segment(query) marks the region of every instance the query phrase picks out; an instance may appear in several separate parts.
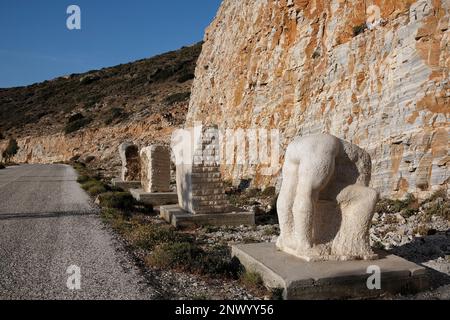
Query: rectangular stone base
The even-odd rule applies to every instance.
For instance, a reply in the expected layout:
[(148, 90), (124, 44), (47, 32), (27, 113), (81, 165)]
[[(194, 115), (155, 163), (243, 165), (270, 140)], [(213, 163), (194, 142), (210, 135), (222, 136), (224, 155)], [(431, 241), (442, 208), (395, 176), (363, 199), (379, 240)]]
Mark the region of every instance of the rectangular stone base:
[[(426, 289), (428, 284), (428, 279), (425, 268), (401, 258), (384, 252), (377, 252), (380, 256), (380, 260), (368, 261), (346, 261), (308, 262), (277, 250), (275, 243), (261, 243), (259, 244), (241, 245), (233, 246), (232, 255), (238, 258), (247, 271), (255, 272), (261, 275), (267, 287), (282, 289), (284, 298), (288, 300), (305, 299), (309, 300), (316, 299), (350, 299), (377, 298), (384, 294), (413, 293)], [(381, 272), (381, 290), (370, 290), (367, 285), (369, 277), (373, 276), (374, 272), (367, 273), (370, 266), (379, 267)]]
[(160, 217), (177, 228), (184, 228), (188, 227), (209, 225), (216, 226), (230, 226), (251, 225), (255, 225), (255, 217), (254, 213), (248, 212), (239, 212), (215, 214), (192, 214), (182, 209), (177, 205), (171, 206), (160, 206)]
[(139, 181), (124, 181), (119, 178), (114, 178), (113, 180), (112, 178), (112, 183), (113, 187), (119, 188), (124, 190), (127, 191), (131, 189), (137, 189), (141, 188), (141, 182)]
[(178, 198), (177, 193), (172, 192), (166, 193), (147, 193), (143, 191), (145, 190), (139, 189), (130, 189), (130, 192), (135, 199), (139, 202), (150, 205), (157, 206), (174, 204), (178, 203)]

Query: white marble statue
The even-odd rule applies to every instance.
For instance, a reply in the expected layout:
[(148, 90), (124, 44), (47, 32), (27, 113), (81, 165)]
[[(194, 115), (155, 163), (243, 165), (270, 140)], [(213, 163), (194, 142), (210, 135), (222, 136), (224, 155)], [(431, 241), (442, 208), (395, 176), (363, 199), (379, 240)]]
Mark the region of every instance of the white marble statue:
[(376, 191), (368, 187), (371, 179), (371, 160), (368, 153), (356, 146), (330, 135), (322, 134), (296, 138), (289, 146), (287, 150), (283, 170), (283, 180), (277, 206), (280, 223), (281, 233), (277, 243), (277, 249), (309, 261), (376, 259), (377, 255), (370, 249), (369, 230), (378, 196)]

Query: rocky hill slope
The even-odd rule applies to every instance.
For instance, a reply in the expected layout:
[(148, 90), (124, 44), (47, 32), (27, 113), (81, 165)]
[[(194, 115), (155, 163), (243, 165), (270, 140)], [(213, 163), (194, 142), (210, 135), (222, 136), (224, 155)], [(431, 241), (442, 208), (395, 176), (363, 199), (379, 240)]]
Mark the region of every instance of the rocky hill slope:
[(148, 59), (82, 74), (74, 74), (26, 87), (6, 89), (0, 89), (0, 150), (4, 149), (8, 138), (13, 137), (18, 140), (20, 149), (14, 161), (31, 163), (67, 161), (74, 157), (82, 157), (92, 159), (100, 167), (110, 168), (119, 165), (117, 146), (125, 140), (133, 140), (143, 145), (156, 141), (168, 142), (173, 128), (184, 124), (196, 62), (201, 49), (201, 43)]
[[(359, 145), (371, 153), (373, 160), (373, 185), (385, 196), (401, 197), (410, 192), (424, 198), (434, 190), (448, 187), (449, 176), (448, 155), (450, 99), (449, 72), (449, 33), (450, 2), (446, 0), (283, 0), (278, 1), (258, 0), (224, 0), (216, 19), (207, 30), (202, 53), (199, 58), (187, 122), (192, 124), (196, 121), (217, 124), (223, 128), (280, 129), (282, 136), (282, 153), (295, 135), (328, 132)], [(261, 166), (224, 166), (227, 178), (247, 177), (253, 180), (254, 186), (274, 185), (279, 175), (263, 176)], [(376, 26), (370, 31), (365, 24), (371, 17)]]

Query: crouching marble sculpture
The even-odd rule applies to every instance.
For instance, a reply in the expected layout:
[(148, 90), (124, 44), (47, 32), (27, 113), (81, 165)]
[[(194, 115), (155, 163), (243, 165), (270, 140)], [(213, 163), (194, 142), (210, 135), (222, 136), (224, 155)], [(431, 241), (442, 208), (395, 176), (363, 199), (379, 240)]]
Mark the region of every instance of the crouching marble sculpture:
[(371, 159), (368, 153), (354, 145), (330, 135), (324, 134), (297, 138), (288, 146), (283, 171), (283, 180), (277, 206), (280, 223), (281, 234), (277, 242), (277, 249), (308, 261), (345, 260), (370, 260), (378, 258), (370, 248), (369, 230), (378, 196), (376, 191), (368, 187), (371, 177)]

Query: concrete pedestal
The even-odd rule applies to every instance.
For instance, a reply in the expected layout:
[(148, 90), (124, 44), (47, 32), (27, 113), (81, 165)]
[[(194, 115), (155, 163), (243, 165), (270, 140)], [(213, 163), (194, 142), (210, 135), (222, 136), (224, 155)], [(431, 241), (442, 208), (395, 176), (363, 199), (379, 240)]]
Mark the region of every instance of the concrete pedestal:
[(136, 189), (141, 188), (141, 182), (139, 181), (124, 181), (119, 178), (115, 178), (113, 179), (112, 180), (112, 184), (113, 186), (124, 190), (127, 191), (131, 189)]
[(147, 193), (143, 191), (145, 190), (139, 189), (130, 189), (131, 195), (139, 202), (150, 205), (157, 206), (174, 204), (178, 203), (178, 198), (177, 193), (173, 192), (165, 193)]
[(251, 225), (255, 225), (255, 217), (254, 213), (248, 212), (215, 213), (209, 214), (193, 214), (181, 209), (177, 204), (172, 206), (161, 206), (160, 211), (160, 217), (177, 228), (184, 228), (188, 227), (209, 225), (216, 226), (230, 226)]
[[(261, 275), (267, 287), (283, 289), (284, 298), (288, 300), (305, 299), (342, 299), (375, 298), (387, 293), (397, 294), (402, 293), (414, 293), (426, 289), (428, 285), (428, 279), (425, 268), (401, 258), (381, 251), (377, 253), (381, 258), (373, 261), (344, 261), (308, 262), (277, 250), (275, 243), (260, 243), (262, 244), (237, 245), (232, 248), (232, 255), (238, 258), (247, 271), (255, 272)], [(376, 266), (380, 268), (381, 274), (381, 290), (370, 290), (367, 285), (367, 281), (374, 273), (368, 273), (369, 266)]]

